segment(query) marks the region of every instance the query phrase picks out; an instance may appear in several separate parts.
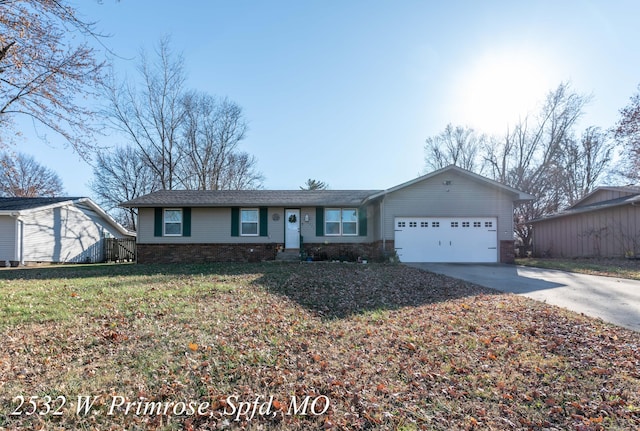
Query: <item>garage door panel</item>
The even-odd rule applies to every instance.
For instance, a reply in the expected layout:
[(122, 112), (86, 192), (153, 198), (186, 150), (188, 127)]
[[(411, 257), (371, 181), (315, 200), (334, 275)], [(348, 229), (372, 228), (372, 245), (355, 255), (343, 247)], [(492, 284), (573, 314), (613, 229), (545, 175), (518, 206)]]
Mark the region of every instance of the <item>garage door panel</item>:
[(439, 218), (429, 217), (396, 217), (395, 222), (395, 244), (398, 255), (402, 262), (497, 262), (497, 219), (492, 217)]

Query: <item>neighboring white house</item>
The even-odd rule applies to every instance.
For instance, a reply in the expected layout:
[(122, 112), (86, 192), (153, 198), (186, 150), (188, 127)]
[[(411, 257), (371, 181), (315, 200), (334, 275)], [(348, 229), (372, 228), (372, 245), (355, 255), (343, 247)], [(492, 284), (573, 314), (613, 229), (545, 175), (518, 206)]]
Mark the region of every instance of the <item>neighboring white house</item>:
[(4, 266), (7, 261), (14, 265), (35, 262), (68, 263), (91, 262), (99, 262), (104, 260), (104, 249), (103, 244), (105, 238), (134, 238), (135, 234), (125, 229), (89, 198), (55, 197), (57, 198), (0, 198), (0, 266)]

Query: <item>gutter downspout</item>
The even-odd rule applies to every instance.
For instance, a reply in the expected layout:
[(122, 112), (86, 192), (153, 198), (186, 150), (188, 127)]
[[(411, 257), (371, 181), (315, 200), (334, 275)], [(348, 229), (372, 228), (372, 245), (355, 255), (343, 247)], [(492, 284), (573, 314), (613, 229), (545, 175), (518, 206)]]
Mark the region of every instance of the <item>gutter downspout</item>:
[(382, 251), (383, 257), (386, 252), (386, 242), (385, 227), (386, 219), (385, 221), (384, 203), (386, 196), (387, 195), (383, 195), (380, 206), (381, 208), (381, 225), (382, 247)]
[(23, 266), (25, 265), (24, 258), (24, 252), (23, 254), (24, 246), (24, 222), (19, 218), (17, 218), (18, 230), (19, 240), (16, 245), (17, 249), (18, 247), (17, 253), (18, 261), (21, 263), (19, 264)]
[(14, 212), (9, 215), (15, 219), (15, 225), (14, 248), (14, 259), (12, 260), (19, 262), (20, 265), (24, 265), (23, 254), (23, 222), (20, 218), (20, 212)]

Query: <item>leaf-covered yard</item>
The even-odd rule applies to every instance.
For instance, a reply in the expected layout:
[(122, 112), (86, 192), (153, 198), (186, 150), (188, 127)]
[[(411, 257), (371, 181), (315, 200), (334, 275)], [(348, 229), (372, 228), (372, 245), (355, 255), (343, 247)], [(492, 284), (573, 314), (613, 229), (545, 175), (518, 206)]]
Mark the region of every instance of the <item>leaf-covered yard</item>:
[(140, 265), (69, 267), (0, 271), (0, 427), (11, 429), (333, 429), (446, 430), (469, 429), (559, 429), (563, 430), (636, 429), (640, 426), (640, 336), (636, 333), (513, 295), (504, 294), (400, 265), (312, 264), (271, 264), (239, 265), (155, 266)]

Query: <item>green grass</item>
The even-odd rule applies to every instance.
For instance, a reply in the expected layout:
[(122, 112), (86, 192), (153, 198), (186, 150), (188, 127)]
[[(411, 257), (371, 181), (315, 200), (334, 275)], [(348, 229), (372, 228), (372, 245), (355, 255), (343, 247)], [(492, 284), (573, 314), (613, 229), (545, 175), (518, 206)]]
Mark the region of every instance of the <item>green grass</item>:
[(515, 260), (517, 264), (521, 265), (551, 269), (555, 269), (579, 273), (623, 278), (636, 280), (640, 280), (640, 261), (636, 260), (620, 259), (595, 259), (597, 258), (586, 259), (538, 258), (523, 258)]
[[(312, 264), (267, 264), (157, 265), (124, 265), (71, 266), (0, 271), (0, 424), (3, 429), (117, 429), (138, 430), (273, 429), (494, 430), (511, 429), (636, 429), (640, 424), (640, 374), (637, 367), (640, 337), (637, 333), (514, 295), (509, 295), (400, 265)], [(208, 415), (143, 415), (117, 409), (113, 415), (107, 415), (115, 396), (131, 402), (209, 402)], [(70, 402), (61, 415), (9, 415), (18, 407), (16, 396), (65, 396)], [(279, 407), (271, 415), (241, 416), (237, 422), (228, 412), (230, 395), (246, 401), (274, 399)], [(329, 399), (330, 407), (321, 415), (287, 414), (291, 396)], [(97, 396), (94, 415), (76, 414), (72, 401), (79, 395)], [(38, 398), (38, 412), (44, 411), (43, 398)]]
[[(141, 267), (129, 266), (117, 267), (110, 265), (92, 267), (69, 267), (29, 269), (0, 273), (0, 325), (5, 326), (28, 322), (67, 321), (72, 320), (81, 314), (95, 317), (106, 314), (117, 314), (132, 315), (136, 313), (156, 312), (168, 309), (187, 313), (195, 311), (193, 303), (172, 300), (188, 297), (196, 293), (211, 290), (232, 289), (236, 286), (224, 276), (211, 278), (202, 273), (198, 274), (198, 267), (190, 267), (187, 271), (194, 275), (183, 276), (163, 273), (158, 267), (155, 271), (150, 268), (140, 271)], [(24, 288), (28, 281), (28, 289)]]

